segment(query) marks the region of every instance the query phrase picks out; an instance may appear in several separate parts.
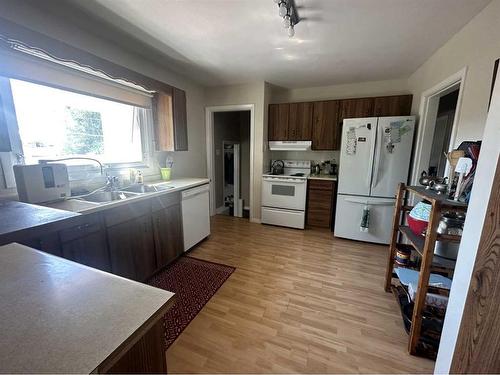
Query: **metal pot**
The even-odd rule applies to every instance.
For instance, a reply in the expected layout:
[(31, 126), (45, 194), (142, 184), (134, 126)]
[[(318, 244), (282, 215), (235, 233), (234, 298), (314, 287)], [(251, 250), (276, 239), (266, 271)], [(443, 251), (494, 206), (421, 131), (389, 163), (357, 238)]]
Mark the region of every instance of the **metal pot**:
[(419, 183), (424, 186), (426, 186), (426, 189), (431, 189), (432, 183), (432, 182), (436, 180), (438, 178), (435, 176), (429, 176), (426, 171), (423, 171), (419, 180)]
[(442, 180), (441, 179), (437, 179), (431, 182), (429, 186), (439, 194), (446, 193), (448, 190), (448, 185), (447, 180), (448, 178), (447, 177)]
[(321, 169), (319, 164), (317, 164), (312, 167), (312, 174), (315, 175), (319, 175), (321, 173)]
[[(465, 217), (454, 214), (447, 213), (443, 215), (439, 223), (437, 230), (437, 234), (461, 235), (463, 231), (463, 228)], [(435, 254), (444, 258), (456, 260), (457, 258), (460, 242), (440, 241), (436, 241), (434, 252)]]

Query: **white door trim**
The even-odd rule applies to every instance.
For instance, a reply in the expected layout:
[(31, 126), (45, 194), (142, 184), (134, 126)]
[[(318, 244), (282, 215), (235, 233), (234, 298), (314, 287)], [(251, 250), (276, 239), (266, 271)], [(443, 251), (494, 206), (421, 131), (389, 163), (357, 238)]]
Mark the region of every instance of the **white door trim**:
[(432, 105), (431, 100), (439, 95), (442, 96), (444, 92), (455, 86), (460, 85), (459, 93), (449, 146), (449, 152), (453, 149), (456, 141), (458, 125), (460, 118), (465, 81), (466, 81), (467, 67), (464, 68), (444, 80), (433, 87), (423, 92), (421, 96), (419, 111), (419, 122), (417, 130), (417, 137), (415, 145), (415, 150), (413, 160), (413, 165), (411, 179), (411, 184), (417, 184), (422, 170), (427, 169), (426, 157), (423, 153), (426, 137), (431, 128), (435, 125), (430, 123), (435, 120), (435, 116), (438, 108)]
[(250, 111), (250, 200), (249, 204), (250, 208), (250, 220), (254, 220), (254, 213), (252, 207), (254, 195), (254, 153), (255, 137), (254, 104), (244, 104), (240, 105), (210, 106), (205, 108), (206, 122), (206, 138), (207, 160), (207, 175), (209, 179), (210, 197), (210, 215), (213, 216), (216, 214), (215, 191), (215, 172), (214, 168), (215, 164), (214, 145), (214, 112), (221, 112), (244, 111)]

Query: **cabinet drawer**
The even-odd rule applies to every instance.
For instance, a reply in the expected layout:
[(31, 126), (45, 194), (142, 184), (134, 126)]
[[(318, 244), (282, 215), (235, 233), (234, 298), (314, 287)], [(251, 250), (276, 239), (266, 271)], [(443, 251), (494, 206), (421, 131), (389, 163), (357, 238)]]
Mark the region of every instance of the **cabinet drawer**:
[(181, 192), (179, 191), (180, 192), (175, 192), (169, 193), (156, 197), (152, 198), (152, 211), (155, 212), (170, 207), (174, 205), (180, 204), (181, 200)]
[(334, 181), (322, 180), (318, 180), (310, 179), (308, 182), (309, 189), (312, 190), (325, 190), (333, 191)]
[(70, 228), (64, 229), (59, 232), (61, 242), (68, 242), (99, 231), (102, 229), (101, 221), (99, 216), (94, 217), (88, 219), (90, 220), (85, 220), (78, 224)]
[(104, 212), (103, 214), (106, 227), (109, 227), (138, 218), (142, 216), (147, 215), (151, 212), (151, 199), (147, 199), (139, 202), (132, 202), (119, 207), (110, 209)]

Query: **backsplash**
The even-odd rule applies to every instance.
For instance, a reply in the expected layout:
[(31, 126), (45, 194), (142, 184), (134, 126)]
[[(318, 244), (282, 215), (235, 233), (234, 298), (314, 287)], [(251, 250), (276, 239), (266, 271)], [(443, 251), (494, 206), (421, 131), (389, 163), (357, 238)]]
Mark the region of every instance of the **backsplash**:
[[(274, 159), (287, 160), (309, 160), (318, 163), (322, 161), (331, 160), (335, 160), (336, 164), (339, 164), (340, 151), (309, 151), (270, 151), (270, 157), (273, 161)], [(268, 170), (270, 167), (268, 164)]]

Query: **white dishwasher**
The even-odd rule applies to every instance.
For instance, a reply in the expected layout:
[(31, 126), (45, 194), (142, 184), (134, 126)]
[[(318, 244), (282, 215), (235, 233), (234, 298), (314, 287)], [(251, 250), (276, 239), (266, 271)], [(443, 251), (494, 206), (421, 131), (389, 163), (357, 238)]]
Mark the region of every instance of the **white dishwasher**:
[(189, 189), (182, 192), (182, 209), (183, 225), (184, 247), (185, 252), (210, 235), (209, 193), (209, 184), (204, 185)]

